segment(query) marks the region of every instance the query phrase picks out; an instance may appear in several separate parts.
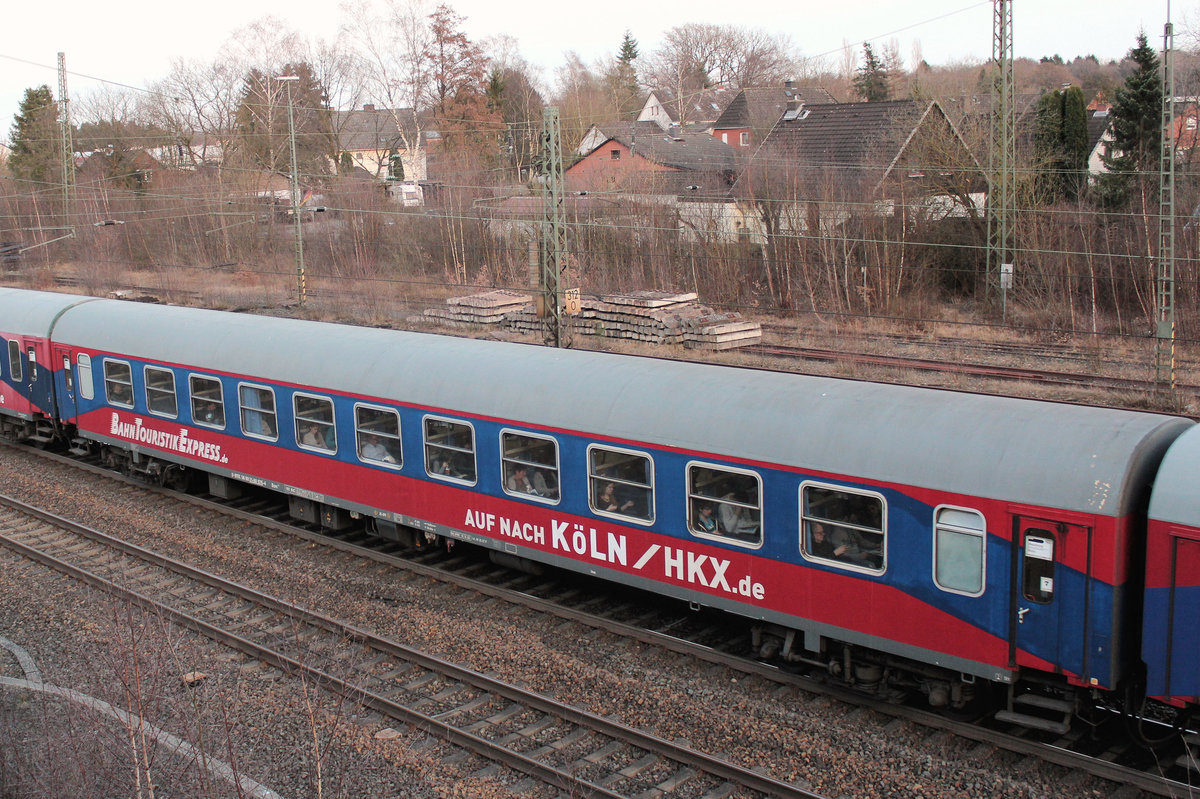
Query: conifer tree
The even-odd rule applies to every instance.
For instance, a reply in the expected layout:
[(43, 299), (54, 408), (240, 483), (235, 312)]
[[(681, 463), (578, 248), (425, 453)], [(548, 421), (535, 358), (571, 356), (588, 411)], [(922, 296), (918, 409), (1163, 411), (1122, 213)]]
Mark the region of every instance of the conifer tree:
[(877, 102), (889, 100), (889, 77), (882, 61), (874, 52), (869, 43), (864, 42), (864, 64), (857, 69), (853, 84), (860, 97), (867, 102)]
[(641, 104), (641, 94), (635, 62), (639, 56), (638, 44), (627, 28), (624, 35), (619, 52), (613, 82), (620, 113), (623, 118), (636, 114)]
[(1102, 159), (1108, 172), (1098, 183), (1098, 200), (1104, 207), (1117, 208), (1125, 206), (1133, 193), (1138, 196), (1140, 205), (1148, 203), (1152, 180), (1160, 154), (1162, 91), (1158, 55), (1149, 47), (1145, 33), (1140, 33), (1129, 57), (1136, 65), (1123, 86), (1117, 89), (1111, 112), (1113, 141)]
[(1057, 90), (1043, 94), (1038, 103), (1035, 142), (1041, 172), (1039, 179), (1040, 189), (1051, 199), (1063, 198), (1076, 199), (1083, 185), (1088, 155), (1087, 113), (1082, 90), (1075, 85), (1063, 90)]
[(60, 143), (57, 120), (57, 106), (48, 85), (26, 90), (10, 131), (10, 139), (12, 151), (8, 161), (9, 171), (18, 179), (41, 183), (58, 181), (60, 171)]

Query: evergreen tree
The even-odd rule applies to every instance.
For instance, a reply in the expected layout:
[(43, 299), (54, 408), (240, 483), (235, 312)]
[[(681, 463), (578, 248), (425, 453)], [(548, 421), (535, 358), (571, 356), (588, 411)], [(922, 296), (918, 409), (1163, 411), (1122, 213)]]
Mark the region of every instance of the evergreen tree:
[(255, 69), (245, 78), (236, 120), (238, 134), (237, 153), (250, 166), (281, 174), (290, 173), (289, 96), (290, 91), (298, 166), (301, 174), (328, 175), (330, 163), (336, 153), (336, 145), (332, 132), (332, 118), (326, 92), (309, 63), (286, 64), (279, 74), (297, 76), (298, 80), (284, 83)]
[(10, 131), (11, 154), (8, 160), (9, 171), (18, 179), (41, 183), (56, 182), (60, 179), (61, 169), (60, 137), (57, 120), (57, 106), (49, 86), (42, 86), (26, 90)]
[(627, 28), (624, 35), (618, 55), (615, 77), (615, 85), (619, 107), (622, 117), (635, 116), (641, 105), (641, 90), (639, 85), (636, 67), (634, 63), (639, 57), (638, 44)]
[(1102, 160), (1108, 171), (1098, 183), (1098, 201), (1106, 207), (1117, 208), (1127, 204), (1135, 188), (1142, 204), (1148, 203), (1152, 175), (1156, 173), (1161, 146), (1161, 122), (1162, 88), (1157, 54), (1148, 44), (1145, 34), (1141, 33), (1129, 57), (1135, 64), (1134, 70), (1117, 90), (1111, 113), (1113, 141)]
[(1040, 171), (1038, 182), (1040, 191), (1051, 200), (1059, 198), (1075, 199), (1084, 185), (1088, 154), (1087, 112), (1082, 90), (1075, 86), (1042, 94), (1037, 106), (1037, 126), (1035, 130), (1035, 143)]
[(853, 84), (860, 97), (867, 102), (877, 102), (889, 100), (889, 77), (883, 63), (874, 52), (869, 43), (864, 42), (864, 64), (857, 69)]

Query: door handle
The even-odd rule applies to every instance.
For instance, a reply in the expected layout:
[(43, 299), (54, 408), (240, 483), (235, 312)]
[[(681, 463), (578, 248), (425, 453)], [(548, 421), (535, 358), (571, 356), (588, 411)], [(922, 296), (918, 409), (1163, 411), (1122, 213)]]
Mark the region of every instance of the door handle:
[(1026, 608), (1018, 608), (1018, 623), (1023, 624), (1025, 616), (1029, 611), (1030, 613), (1031, 608), (1024, 607)]

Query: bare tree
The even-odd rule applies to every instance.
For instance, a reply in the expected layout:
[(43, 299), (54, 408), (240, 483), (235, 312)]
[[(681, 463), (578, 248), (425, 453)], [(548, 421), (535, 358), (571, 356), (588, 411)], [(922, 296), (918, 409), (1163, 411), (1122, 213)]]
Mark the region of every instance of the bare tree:
[[(375, 15), (375, 5), (363, 0), (342, 3), (343, 17), (348, 21), (343, 24), (340, 38), (351, 50), (350, 57), (356, 66), (356, 75), (364, 90), (363, 97), (393, 113), (400, 140), (411, 164), (420, 164), (423, 147), (424, 119), (421, 111), (429, 80), (429, 66), (425, 55), (431, 36), (428, 20), (428, 7), (425, 0), (385, 0), (383, 19)], [(414, 170), (406, 169), (406, 176), (416, 179), (424, 178), (423, 174), (411, 174)]]
[(739, 27), (697, 23), (689, 23), (673, 28), (667, 32), (660, 47), (648, 56), (644, 67), (643, 80), (646, 85), (670, 90), (680, 101), (681, 113), (680, 121), (684, 122), (686, 99), (706, 89), (717, 87), (733, 89), (780, 84), (785, 80), (795, 77), (801, 68), (801, 60), (795, 47), (788, 37), (759, 30), (750, 30)]
[(553, 101), (559, 107), (564, 147), (575, 147), (592, 124), (615, 119), (619, 116), (619, 109), (613, 106), (610, 93), (606, 92), (600, 70), (586, 65), (575, 51), (565, 53), (565, 61), (557, 70), (557, 91)]

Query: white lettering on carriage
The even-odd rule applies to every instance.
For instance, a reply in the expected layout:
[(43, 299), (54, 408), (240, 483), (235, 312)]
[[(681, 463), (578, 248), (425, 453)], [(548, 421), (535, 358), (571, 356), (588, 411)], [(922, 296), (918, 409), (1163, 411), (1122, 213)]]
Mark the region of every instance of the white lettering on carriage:
[(222, 452), (220, 445), (192, 438), (187, 428), (179, 428), (178, 434), (146, 426), (139, 416), (132, 422), (122, 421), (115, 411), (111, 416), (109, 435), (157, 448), (168, 450), (217, 463), (228, 463), (228, 456)]

